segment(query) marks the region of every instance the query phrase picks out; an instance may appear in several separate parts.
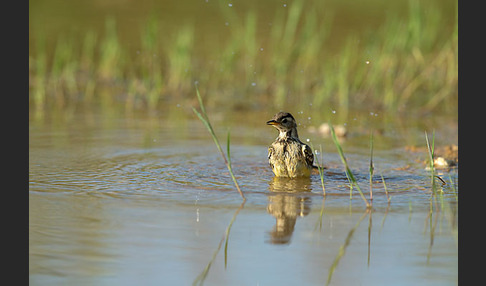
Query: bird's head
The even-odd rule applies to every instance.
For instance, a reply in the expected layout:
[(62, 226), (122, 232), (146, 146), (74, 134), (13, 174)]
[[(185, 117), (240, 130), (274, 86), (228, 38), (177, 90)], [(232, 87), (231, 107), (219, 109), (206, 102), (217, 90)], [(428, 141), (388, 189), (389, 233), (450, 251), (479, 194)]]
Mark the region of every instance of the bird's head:
[(288, 136), (290, 136), (298, 138), (297, 131), (296, 129), (297, 125), (295, 119), (290, 113), (286, 112), (280, 112), (276, 114), (275, 114), (271, 120), (267, 121), (267, 125), (271, 125), (278, 129), (281, 135), (284, 134)]

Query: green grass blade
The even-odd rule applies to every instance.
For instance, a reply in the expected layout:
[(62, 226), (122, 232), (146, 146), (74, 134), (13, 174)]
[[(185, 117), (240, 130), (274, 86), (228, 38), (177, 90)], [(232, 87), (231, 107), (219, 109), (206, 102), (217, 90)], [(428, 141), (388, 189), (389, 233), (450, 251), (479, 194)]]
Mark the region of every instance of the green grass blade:
[(370, 207), (370, 205), (365, 197), (358, 184), (351, 170), (350, 169), (341, 146), (338, 140), (333, 127), (332, 122), (329, 122), (332, 137), (334, 144), (335, 144), (342, 162), (345, 167), (346, 173), (348, 177), (352, 184), (356, 186), (356, 188), (358, 191), (364, 202), (366, 203), (367, 207)]
[(432, 190), (435, 194), (436, 187), (435, 184), (435, 175), (434, 156), (435, 136), (435, 131), (433, 132), (432, 139), (432, 145), (430, 144), (427, 132), (425, 130), (425, 136), (427, 147), (429, 158), (429, 166), (431, 174), (431, 180)]
[[(316, 153), (314, 158), (315, 158), (319, 174), (321, 182), (322, 189), (323, 191), (323, 195), (326, 196), (325, 186), (324, 181), (324, 173), (323, 169), (324, 169), (320, 162), (318, 157)], [(320, 152), (321, 160), (322, 162), (322, 145), (320, 145)], [(315, 150), (313, 145), (311, 141), (310, 145), (312, 150)]]
[(196, 86), (196, 93), (199, 104), (200, 107), (202, 112), (205, 116), (205, 118), (208, 122), (209, 121), (207, 117), (205, 108), (203, 103), (202, 98), (200, 95), (197, 85)]
[(384, 178), (382, 174), (381, 177), (384, 188), (388, 203), (390, 203), (391, 197), (389, 197), (389, 195), (386, 183)]
[(227, 153), (229, 166), (231, 166), (231, 162), (230, 149), (230, 131), (228, 131), (227, 138)]
[[(234, 183), (236, 188), (243, 200), (247, 200), (241, 190), (232, 170), (231, 163), (226, 157), (223, 151), (215, 133), (211, 125), (208, 117), (205, 110), (204, 105), (197, 86), (196, 87), (196, 92), (198, 100), (202, 113), (198, 112), (194, 107), (193, 111), (203, 123), (206, 127), (211, 135), (226, 165)], [(229, 134), (228, 132), (227, 144), (228, 158), (230, 158), (229, 147)]]
[(373, 193), (372, 180), (374, 171), (373, 158), (373, 130), (371, 130), (370, 135), (370, 157), (369, 174), (369, 178), (370, 196), (370, 203), (372, 203), (373, 197)]
[[(326, 193), (324, 181), (324, 173), (323, 169), (324, 167), (320, 165), (319, 160), (318, 163), (319, 164), (318, 168), (321, 181), (321, 183), (323, 191), (323, 195), (326, 196)], [(320, 145), (320, 150), (321, 162), (323, 161), (322, 158), (322, 145)]]

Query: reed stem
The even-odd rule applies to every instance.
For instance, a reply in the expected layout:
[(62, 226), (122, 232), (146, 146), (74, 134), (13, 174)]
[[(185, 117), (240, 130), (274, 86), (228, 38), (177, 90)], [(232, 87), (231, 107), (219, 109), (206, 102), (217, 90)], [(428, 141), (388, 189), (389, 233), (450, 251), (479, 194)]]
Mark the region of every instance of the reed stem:
[(222, 149), (218, 139), (215, 133), (207, 115), (204, 105), (197, 86), (196, 87), (196, 92), (198, 100), (201, 110), (202, 114), (198, 112), (194, 107), (193, 111), (203, 123), (206, 127), (211, 135), (229, 171), (234, 183), (237, 190), (244, 201), (247, 201), (243, 193), (240, 188), (232, 169), (230, 157), (230, 135), (228, 131), (227, 144), (228, 160), (226, 157)]

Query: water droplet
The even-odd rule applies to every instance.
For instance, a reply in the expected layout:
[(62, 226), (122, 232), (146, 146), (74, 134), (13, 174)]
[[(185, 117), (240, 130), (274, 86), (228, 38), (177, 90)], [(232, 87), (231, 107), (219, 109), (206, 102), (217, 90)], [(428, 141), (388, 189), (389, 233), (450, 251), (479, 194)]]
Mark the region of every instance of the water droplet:
[(305, 140), (308, 142), (310, 142), (310, 139), (308, 138)]

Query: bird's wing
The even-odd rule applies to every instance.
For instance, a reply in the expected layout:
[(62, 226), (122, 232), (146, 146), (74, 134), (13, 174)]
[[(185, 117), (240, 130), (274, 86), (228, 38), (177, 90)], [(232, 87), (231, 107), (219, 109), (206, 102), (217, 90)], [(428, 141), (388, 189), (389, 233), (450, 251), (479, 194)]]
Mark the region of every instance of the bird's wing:
[(272, 161), (271, 159), (274, 153), (275, 153), (275, 149), (273, 149), (273, 146), (269, 146), (268, 149), (268, 162), (273, 169)]
[(304, 157), (308, 166), (312, 166), (313, 165), (314, 157), (312, 150), (308, 145), (304, 144), (302, 145), (302, 149), (304, 156)]

